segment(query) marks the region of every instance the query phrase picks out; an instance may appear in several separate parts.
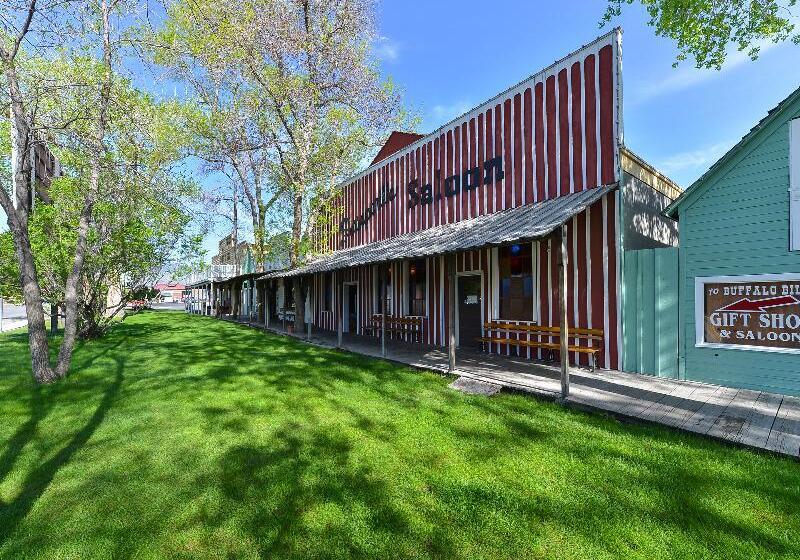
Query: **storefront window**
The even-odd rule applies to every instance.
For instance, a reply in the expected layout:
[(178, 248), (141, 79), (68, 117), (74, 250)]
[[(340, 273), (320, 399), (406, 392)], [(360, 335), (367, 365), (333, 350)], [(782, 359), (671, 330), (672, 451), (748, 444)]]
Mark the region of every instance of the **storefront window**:
[(499, 248), (498, 253), (499, 285), (499, 308), (500, 318), (505, 320), (526, 321), (533, 321), (533, 298), (534, 290), (532, 268), (532, 245), (528, 244), (516, 244)]
[(408, 267), (408, 309), (409, 315), (416, 316), (426, 316), (425, 296), (427, 284), (426, 263), (424, 259), (420, 259), (409, 262)]
[(332, 305), (332, 297), (333, 285), (332, 272), (328, 272), (323, 275), (323, 284), (322, 289), (323, 293), (322, 304), (322, 311), (331, 311)]
[(295, 306), (294, 295), (294, 282), (290, 279), (289, 281), (284, 283), (285, 303), (285, 310), (293, 310)]
[[(385, 290), (387, 307), (386, 305), (386, 314), (392, 314), (392, 276), (391, 267), (387, 266), (385, 270)], [(380, 275), (381, 266), (377, 266), (374, 278), (375, 278), (374, 287), (374, 305), (375, 313), (382, 313), (381, 296), (381, 289), (379, 277)]]

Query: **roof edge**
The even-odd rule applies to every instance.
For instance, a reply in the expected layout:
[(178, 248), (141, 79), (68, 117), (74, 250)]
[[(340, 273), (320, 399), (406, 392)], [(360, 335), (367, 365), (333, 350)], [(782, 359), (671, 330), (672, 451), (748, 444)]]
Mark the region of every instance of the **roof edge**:
[[(382, 162), (397, 154), (402, 154), (410, 152), (426, 143), (427, 139), (433, 139), (441, 133), (451, 128), (473, 112), (482, 107), (494, 104), (497, 100), (514, 91), (530, 80), (535, 81), (537, 77), (544, 76), (553, 69), (565, 63), (583, 51), (599, 43), (606, 41), (611, 37), (616, 37), (617, 42), (621, 40), (622, 26), (616, 26), (609, 31), (598, 36), (544, 67), (516, 82), (514, 84), (448, 121), (430, 132), (423, 134), (421, 138), (395, 152), (383, 160), (372, 164), (336, 184), (337, 188), (348, 184), (366, 175), (379, 167)], [(618, 110), (621, 114), (621, 104)]]
[(661, 213), (665, 216), (676, 220), (679, 207), (712, 176), (732, 160), (738, 152), (748, 144), (764, 129), (777, 119), (785, 109), (800, 99), (800, 86), (774, 107), (733, 146), (696, 180), (675, 200)]
[(683, 189), (676, 182), (656, 168), (640, 156), (625, 146), (620, 146), (620, 151), (622, 162), (622, 170), (633, 176), (672, 200), (676, 199), (683, 193)]

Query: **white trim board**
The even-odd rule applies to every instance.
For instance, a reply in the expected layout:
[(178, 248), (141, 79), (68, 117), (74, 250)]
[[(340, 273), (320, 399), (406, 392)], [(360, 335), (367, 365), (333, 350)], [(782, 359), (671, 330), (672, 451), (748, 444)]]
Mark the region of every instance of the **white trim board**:
[(789, 222), (790, 226), (789, 239), (790, 239), (789, 248), (792, 252), (800, 250), (800, 117), (790, 121), (789, 156), (790, 177), (789, 194)]

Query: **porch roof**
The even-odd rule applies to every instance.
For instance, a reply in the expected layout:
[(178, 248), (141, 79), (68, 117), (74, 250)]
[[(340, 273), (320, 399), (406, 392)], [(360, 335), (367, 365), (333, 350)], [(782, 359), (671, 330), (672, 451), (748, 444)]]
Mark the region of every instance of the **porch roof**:
[(256, 280), (264, 273), (252, 272), (221, 278), (208, 278), (186, 285), (186, 288), (197, 288), (205, 285), (218, 284), (223, 284), (236, 281), (243, 281), (251, 279)]
[(296, 268), (265, 274), (258, 279), (287, 277), (324, 272), (361, 265), (443, 254), (520, 241), (535, 240), (546, 236), (575, 215), (583, 211), (606, 194), (616, 190), (616, 184), (590, 189), (544, 201), (474, 218), (401, 235), (369, 244), (340, 250), (320, 257)]

